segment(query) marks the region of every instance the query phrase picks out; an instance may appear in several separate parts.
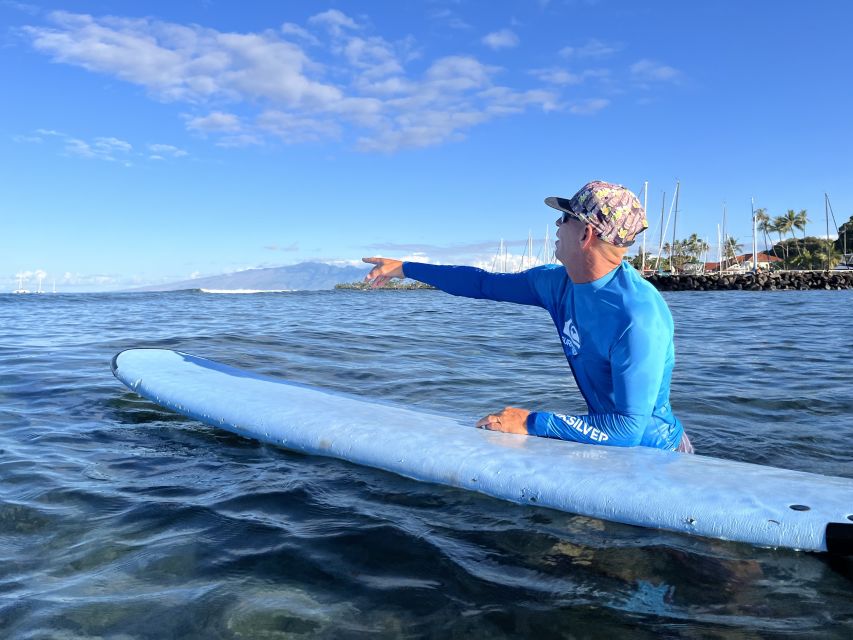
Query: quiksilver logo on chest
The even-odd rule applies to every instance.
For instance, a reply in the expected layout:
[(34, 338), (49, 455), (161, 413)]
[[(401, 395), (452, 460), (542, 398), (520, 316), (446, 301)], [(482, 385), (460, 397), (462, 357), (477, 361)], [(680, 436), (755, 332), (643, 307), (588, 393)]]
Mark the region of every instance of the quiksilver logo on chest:
[(565, 346), (570, 347), (573, 357), (578, 355), (581, 343), (579, 333), (571, 318), (564, 323), (562, 334), (562, 340)]

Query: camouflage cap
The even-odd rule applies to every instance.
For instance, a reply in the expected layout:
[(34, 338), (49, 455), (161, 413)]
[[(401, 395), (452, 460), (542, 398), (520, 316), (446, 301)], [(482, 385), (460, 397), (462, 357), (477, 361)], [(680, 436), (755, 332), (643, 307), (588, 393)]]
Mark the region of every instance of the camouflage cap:
[(636, 236), (648, 228), (645, 211), (635, 194), (621, 185), (600, 181), (592, 181), (585, 185), (570, 199), (555, 197), (546, 198), (545, 202), (548, 206), (572, 215), (581, 221), (590, 224), (596, 231), (597, 238), (619, 247), (626, 247), (632, 245)]

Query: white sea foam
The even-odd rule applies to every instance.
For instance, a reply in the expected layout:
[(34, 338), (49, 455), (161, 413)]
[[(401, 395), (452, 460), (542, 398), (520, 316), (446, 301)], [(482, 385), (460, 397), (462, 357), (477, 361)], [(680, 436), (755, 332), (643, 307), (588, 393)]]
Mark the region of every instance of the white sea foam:
[(211, 289), (201, 288), (200, 291), (204, 293), (219, 294), (245, 294), (268, 293), (272, 293), (291, 292), (296, 290), (290, 289), (262, 290), (246, 289)]

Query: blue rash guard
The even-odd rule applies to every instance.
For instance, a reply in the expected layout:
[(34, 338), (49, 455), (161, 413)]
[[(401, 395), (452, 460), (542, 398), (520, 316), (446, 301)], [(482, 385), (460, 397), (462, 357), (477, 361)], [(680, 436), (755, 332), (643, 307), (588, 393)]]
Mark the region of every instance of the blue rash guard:
[(645, 446), (675, 451), (680, 442), (684, 427), (671, 411), (669, 392), (674, 360), (673, 321), (667, 305), (654, 287), (643, 279), (635, 269), (624, 262), (599, 280), (574, 285), (561, 265), (548, 265), (513, 274), (493, 273), (466, 266), (444, 266), (407, 262), (403, 266), (405, 276), (427, 283), (453, 295), (539, 306), (548, 310), (557, 329), (576, 382), (588, 406), (588, 414), (573, 416), (544, 412), (531, 412), (526, 422), (528, 434), (595, 444), (618, 446)]

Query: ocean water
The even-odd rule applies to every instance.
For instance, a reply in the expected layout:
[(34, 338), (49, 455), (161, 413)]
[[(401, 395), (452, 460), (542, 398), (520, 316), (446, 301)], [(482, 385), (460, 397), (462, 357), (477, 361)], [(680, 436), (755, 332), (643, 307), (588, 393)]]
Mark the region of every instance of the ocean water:
[[(471, 419), (508, 405), (572, 412), (584, 409), (547, 313), (533, 308), (456, 298), (433, 291), (387, 292), (332, 291), (244, 295), (199, 293), (0, 296), (0, 638), (517, 638), (853, 638), (853, 567), (849, 561), (644, 529), (501, 501), (461, 490), (429, 485), (335, 460), (301, 455), (233, 436), (163, 410), (124, 388), (110, 373), (110, 357), (123, 348), (147, 346), (178, 349), (290, 380)], [(665, 296), (676, 320), (677, 362), (671, 400), (700, 454), (853, 478), (853, 292), (790, 292), (674, 292)]]

